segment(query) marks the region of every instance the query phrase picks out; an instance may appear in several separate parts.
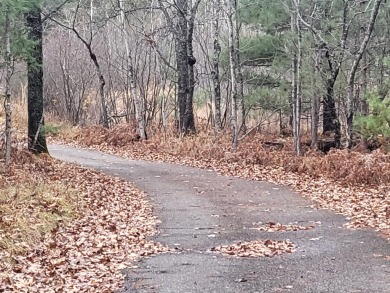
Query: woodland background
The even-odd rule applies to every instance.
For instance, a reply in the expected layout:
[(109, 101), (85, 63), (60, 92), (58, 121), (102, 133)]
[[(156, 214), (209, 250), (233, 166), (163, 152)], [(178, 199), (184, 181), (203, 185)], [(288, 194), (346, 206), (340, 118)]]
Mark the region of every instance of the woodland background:
[[(389, 4), (385, 1), (297, 1), (257, 1), (251, 0), (233, 1), (124, 1), (49, 1), (27, 4), (16, 0), (2, 2), (1, 25), (6, 28), (7, 14), (10, 21), (8, 26), (9, 52), (7, 56), (7, 36), (3, 36), (2, 49), (2, 82), (5, 95), (15, 102), (30, 101), (27, 79), (36, 80), (26, 68), (36, 68), (42, 79), (42, 90), (33, 100), (42, 100), (42, 105), (36, 104), (55, 120), (81, 126), (100, 124), (107, 128), (122, 123), (130, 123), (136, 128), (140, 139), (145, 140), (151, 129), (157, 128), (166, 133), (195, 133), (198, 128), (231, 131), (233, 149), (250, 131), (294, 136), (295, 153), (301, 154), (300, 140), (304, 133), (303, 143), (327, 152), (331, 148), (352, 148), (359, 142), (372, 149), (384, 144), (389, 134), (388, 94), (389, 90)], [(31, 11), (40, 16), (42, 40), (32, 35), (28, 25), (23, 27), (27, 15), (32, 15)], [(42, 61), (34, 57), (34, 47), (42, 41)], [(34, 131), (30, 131), (30, 142), (39, 128), (41, 117), (32, 118), (30, 113), (30, 120), (37, 120)]]
[[(345, 215), (351, 228), (372, 228), (390, 238), (390, 156), (388, 152), (390, 133), (390, 3), (384, 0), (138, 0), (1, 0), (0, 5), (0, 102), (5, 106), (0, 108), (0, 291), (11, 292), (48, 292), (52, 290), (72, 292), (115, 292), (123, 286), (122, 269), (141, 257), (170, 250), (147, 239), (156, 232), (156, 219), (144, 194), (129, 183), (89, 170), (55, 160), (49, 156), (46, 141), (97, 149), (135, 159), (158, 160), (212, 169), (222, 174), (272, 182), (289, 187), (312, 200), (316, 207), (330, 209)], [(103, 242), (110, 257), (109, 262), (98, 246)], [(118, 233), (123, 237), (123, 247), (116, 241)]]

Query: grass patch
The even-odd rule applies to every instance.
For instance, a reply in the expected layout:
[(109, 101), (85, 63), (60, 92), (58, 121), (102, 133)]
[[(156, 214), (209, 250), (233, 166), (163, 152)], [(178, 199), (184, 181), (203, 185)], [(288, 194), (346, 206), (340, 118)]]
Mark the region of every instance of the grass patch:
[(0, 249), (10, 257), (1, 265), (11, 264), (12, 256), (18, 255), (22, 255), (41, 241), (48, 234), (52, 232), (57, 228), (59, 224), (66, 223), (78, 216), (78, 196), (77, 192), (60, 183), (54, 183), (36, 182), (32, 181), (23, 183), (3, 186), (0, 190)]
[(50, 123), (46, 123), (42, 128), (42, 129), (47, 137), (48, 135), (53, 136), (57, 136), (59, 134), (60, 130), (60, 126)]

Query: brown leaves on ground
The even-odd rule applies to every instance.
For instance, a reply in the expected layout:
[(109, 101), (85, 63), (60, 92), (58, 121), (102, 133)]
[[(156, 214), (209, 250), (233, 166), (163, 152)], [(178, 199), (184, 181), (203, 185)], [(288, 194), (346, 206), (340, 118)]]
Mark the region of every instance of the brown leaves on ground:
[(233, 256), (242, 257), (271, 257), (285, 253), (293, 253), (296, 249), (296, 245), (288, 240), (279, 241), (273, 240), (255, 240), (257, 241), (243, 242), (239, 242), (235, 244), (231, 245), (223, 245), (212, 248), (211, 251)]
[[(222, 174), (272, 182), (291, 187), (305, 196), (314, 200), (319, 207), (331, 209), (347, 216), (350, 220), (349, 226), (357, 228), (370, 227), (382, 232), (390, 238), (390, 155), (378, 151), (368, 154), (345, 150), (333, 151), (326, 155), (308, 150), (304, 156), (298, 157), (293, 154), (291, 141), (280, 141), (284, 146), (282, 151), (264, 147), (262, 142), (274, 139), (258, 134), (249, 136), (240, 142), (239, 148), (236, 152), (231, 151), (230, 136), (203, 131), (194, 136), (190, 136), (183, 138), (172, 137), (159, 133), (154, 133), (147, 142), (135, 142), (131, 139), (134, 135), (134, 129), (129, 131), (127, 126), (117, 126), (111, 134), (106, 132), (102, 127), (95, 127), (81, 129), (78, 136), (78, 144), (136, 159), (157, 160), (189, 165), (202, 168), (212, 169)], [(106, 136), (100, 141), (94, 140), (94, 136), (105, 135), (115, 137), (119, 131), (128, 138), (113, 145)]]
[[(7, 242), (24, 247), (25, 249), (16, 251), (3, 246), (0, 255), (0, 292), (114, 292), (123, 286), (123, 277), (121, 270), (132, 265), (139, 257), (167, 251), (161, 244), (148, 241), (147, 237), (155, 233), (156, 218), (152, 214), (152, 208), (143, 194), (130, 183), (89, 170), (56, 161), (48, 157), (36, 158), (27, 153), (19, 152), (16, 156), (19, 161), (0, 173), (1, 180), (0, 187), (7, 209), (5, 215), (2, 210), (0, 225), (1, 234)], [(24, 215), (28, 221), (23, 227), (34, 229), (48, 223), (46, 217), (56, 219), (48, 222), (54, 224), (44, 229), (37, 229), (33, 240), (20, 237), (18, 229), (13, 222), (18, 221), (17, 216)], [(15, 186), (18, 192), (8, 193), (10, 186)], [(26, 195), (30, 186), (35, 194)], [(22, 211), (17, 215), (15, 202)], [(24, 180), (22, 192), (17, 187)], [(35, 186), (46, 186), (44, 192)], [(68, 199), (64, 198), (63, 194), (70, 194)], [(69, 209), (67, 215), (64, 206)]]
[(255, 223), (253, 224), (257, 227), (253, 228), (249, 228), (251, 229), (260, 230), (258, 231), (275, 232), (280, 232), (295, 231), (306, 230), (310, 230), (315, 228), (315, 225), (303, 226), (299, 226), (301, 225), (291, 223), (285, 225), (280, 223), (270, 222), (265, 224), (259, 223)]

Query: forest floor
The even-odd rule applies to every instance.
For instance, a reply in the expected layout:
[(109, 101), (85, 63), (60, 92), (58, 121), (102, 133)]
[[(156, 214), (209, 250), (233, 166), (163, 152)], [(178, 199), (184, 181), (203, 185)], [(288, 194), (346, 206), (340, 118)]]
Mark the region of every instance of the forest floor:
[[(123, 286), (123, 268), (134, 266), (134, 261), (151, 254), (170, 251), (180, 251), (181, 239), (169, 241), (159, 236), (153, 240), (164, 242), (165, 246), (151, 240), (150, 236), (155, 235), (157, 221), (145, 194), (128, 182), (70, 164), (66, 164), (45, 156), (39, 159), (21, 151), (17, 151), (10, 168), (5, 168), (4, 163), (0, 162), (1, 237), (0, 241), (1, 291), (10, 292), (114, 292)], [(347, 221), (332, 214), (329, 221), (322, 222), (314, 217), (302, 224), (298, 218), (282, 218), (278, 221), (267, 216), (253, 222), (245, 220), (246, 231), (256, 231), (262, 240), (252, 236), (242, 237), (219, 238), (217, 233), (206, 234), (208, 240), (219, 239), (214, 243), (205, 242), (201, 253), (207, 248), (226, 254), (250, 259), (254, 256), (271, 256), (299, 250), (302, 258), (302, 247), (310, 247), (307, 242), (320, 243), (324, 236), (306, 238), (304, 246), (295, 233), (321, 233), (330, 226), (352, 229), (340, 245), (328, 249), (346, 254), (346, 258), (340, 257), (338, 252), (336, 258), (352, 267), (363, 260), (357, 255), (347, 253), (351, 248), (360, 255), (365, 254), (364, 263), (372, 261), (377, 276), (381, 276), (384, 270), (388, 270), (388, 242), (383, 243), (377, 235), (390, 239), (390, 156), (380, 152), (366, 154), (357, 152), (339, 151), (325, 155), (309, 151), (302, 157), (294, 157), (287, 140), (282, 150), (270, 148), (262, 143), (273, 138), (257, 135), (245, 137), (237, 151), (231, 151), (228, 136), (204, 131), (195, 136), (180, 138), (153, 133), (147, 142), (136, 142), (133, 129), (128, 126), (119, 126), (108, 131), (100, 127), (62, 130), (53, 141), (107, 152), (131, 159), (166, 162), (208, 169), (224, 175), (274, 183), (291, 188), (310, 200), (303, 205), (317, 208), (309, 213), (322, 213), (316, 209), (329, 209), (345, 216)], [(130, 287), (136, 283), (140, 292), (164, 292), (150, 284), (147, 274), (155, 274), (159, 267), (159, 258), (169, 258), (167, 254), (146, 261), (139, 280), (129, 280)], [(285, 283), (271, 287), (277, 291), (298, 292), (302, 284)], [(248, 283), (248, 274), (242, 274), (229, 285)], [(341, 230), (335, 229), (334, 235), (324, 234), (335, 246), (340, 244), (336, 238)], [(239, 207), (245, 205), (251, 212), (256, 208), (231, 197), (231, 201)], [(163, 220), (169, 217), (170, 209), (160, 210), (157, 203), (158, 215)], [(349, 278), (345, 267), (338, 267), (323, 266), (334, 273), (346, 270), (345, 278)], [(157, 193), (133, 178), (139, 188), (152, 194)], [(177, 255), (174, 266), (182, 268), (186, 262)], [(212, 219), (224, 218), (224, 212), (216, 209)], [(321, 286), (333, 286), (325, 271), (318, 270), (327, 276)], [(371, 243), (372, 239), (375, 243), (352, 248), (348, 243)], [(211, 227), (200, 225), (194, 228), (208, 233)], [(230, 259), (218, 258), (221, 263), (230, 267)], [(172, 222), (164, 221), (159, 228), (168, 229)], [(197, 255), (198, 265), (210, 259)], [(269, 232), (283, 232), (273, 240)], [(157, 274), (163, 279), (166, 269), (162, 268)], [(386, 279), (378, 280), (379, 284), (389, 286)], [(193, 187), (197, 194), (203, 195), (195, 183)], [(359, 228), (372, 228), (380, 234), (364, 230)], [(328, 262), (334, 262), (334, 256), (327, 254)], [(172, 265), (174, 258), (160, 263)], [(325, 289), (306, 292), (333, 292)], [(250, 287), (240, 286), (249, 290), (241, 292), (255, 292)], [(98, 160), (93, 167), (106, 164)], [(245, 185), (251, 186), (255, 181), (246, 181)], [(180, 211), (190, 215), (190, 211), (184, 208)], [(168, 193), (161, 204), (171, 198)], [(335, 292), (369, 292), (356, 290)], [(275, 187), (267, 186), (272, 195)], [(245, 201), (254, 199), (239, 195)], [(308, 211), (299, 206), (301, 214)], [(289, 266), (279, 263), (279, 269)], [(289, 193), (287, 203), (294, 197)], [(153, 166), (147, 171), (153, 175)], [(286, 237), (284, 231), (294, 234)], [(261, 292), (274, 292), (268, 288)], [(220, 279), (220, 274), (216, 274), (215, 280)], [(186, 270), (188, 278), (192, 270)], [(113, 170), (110, 175), (119, 175)], [(298, 253), (287, 253), (288, 257)], [(231, 209), (231, 203), (224, 207)], [(312, 229), (317, 225), (324, 227)], [(177, 275), (171, 274), (175, 278), (181, 278)], [(236, 243), (240, 240), (249, 242)]]
[(161, 245), (150, 241), (150, 237), (156, 233), (157, 220), (152, 213), (152, 207), (146, 198), (144, 193), (135, 188), (133, 184), (98, 172), (62, 162), (45, 155), (38, 157), (31, 155), (28, 151), (13, 150), (12, 165), (6, 166), (0, 160), (0, 292), (115, 292), (123, 288), (124, 280), (122, 269), (131, 267), (136, 260), (143, 256), (168, 250)]

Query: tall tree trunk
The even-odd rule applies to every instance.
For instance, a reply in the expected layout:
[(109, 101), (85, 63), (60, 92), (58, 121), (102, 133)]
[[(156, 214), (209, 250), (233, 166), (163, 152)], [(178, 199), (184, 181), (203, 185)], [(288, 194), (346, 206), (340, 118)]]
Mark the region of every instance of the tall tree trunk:
[(144, 104), (142, 99), (138, 92), (135, 79), (134, 70), (132, 63), (132, 58), (130, 52), (129, 46), (128, 39), (125, 28), (125, 23), (126, 19), (124, 9), (124, 0), (120, 0), (119, 5), (120, 5), (121, 15), (122, 29), (124, 36), (125, 47), (126, 51), (127, 63), (127, 72), (128, 78), (130, 82), (130, 92), (134, 100), (135, 104), (135, 114), (139, 133), (141, 140), (146, 140), (147, 138), (145, 120), (144, 108)]
[(362, 59), (362, 73), (361, 78), (360, 97), (360, 112), (364, 115), (368, 115), (369, 113), (369, 106), (366, 97), (367, 92), (368, 72), (367, 59), (367, 55), (368, 54), (364, 53)]
[(196, 0), (194, 6), (192, 6), (192, 1), (188, 1), (190, 8), (187, 6), (187, 52), (188, 74), (188, 92), (186, 101), (185, 120), (186, 131), (195, 132), (195, 123), (193, 109), (193, 100), (195, 85), (195, 70), (196, 58), (194, 57), (193, 46), (193, 35), (195, 22), (195, 18), (196, 14), (200, 1), (201, 0)]
[(329, 75), (326, 79), (326, 91), (325, 95), (323, 99), (323, 134), (330, 132), (334, 133), (335, 148), (339, 148), (341, 144), (341, 132), (339, 118), (337, 114), (334, 93), (334, 89), (336, 81), (340, 71), (341, 62), (334, 61), (328, 48), (326, 52), (326, 57), (328, 62), (329, 68)]
[(48, 151), (45, 135), (43, 128), (44, 124), (43, 107), (43, 50), (42, 45), (43, 41), (42, 30), (43, 32), (42, 23), (41, 11), (40, 7), (34, 8), (26, 14), (26, 24), (28, 31), (28, 39), (34, 43), (33, 47), (31, 51), (31, 60), (27, 62), (28, 80), (28, 146), (29, 150), (35, 153), (47, 153)]
[(221, 111), (221, 86), (219, 74), (219, 59), (221, 51), (221, 47), (219, 41), (219, 28), (220, 6), (220, 0), (216, 0), (216, 8), (214, 14), (213, 29), (214, 27), (214, 39), (213, 46), (214, 44), (213, 65), (213, 70), (212, 72), (214, 88), (215, 113), (215, 126), (217, 130), (222, 130)]
[[(360, 113), (364, 115), (368, 115), (369, 113), (369, 106), (366, 98), (367, 90), (367, 81), (368, 71), (367, 56), (366, 52), (364, 52), (362, 58), (361, 70), (362, 74), (361, 75), (361, 85), (359, 89), (359, 99), (360, 105), (359, 109)], [(360, 30), (359, 41), (363, 35), (364, 36), (366, 28), (363, 24), (364, 22), (361, 16), (360, 23), (361, 23), (360, 28)], [(362, 14), (365, 10), (365, 3), (362, 1), (360, 5), (361, 7), (361, 12)]]
[(6, 144), (5, 161), (8, 166), (11, 158), (11, 146), (12, 118), (11, 95), (10, 83), (12, 74), (11, 54), (10, 37), (11, 24), (9, 3), (7, 3), (5, 11), (5, 29), (4, 33), (5, 49), (5, 69), (6, 73), (5, 80), (5, 100), (4, 102), (6, 118)]
[(293, 41), (292, 56), (292, 91), (293, 113), (293, 126), (294, 148), (296, 155), (301, 155), (300, 133), (301, 105), (301, 80), (300, 76), (302, 55), (301, 46), (301, 37), (300, 24), (298, 16), (299, 10), (299, 0), (292, 0), (291, 26), (291, 30), (293, 35)]
[(194, 67), (196, 60), (193, 55), (193, 47), (192, 47), (195, 16), (201, 0), (196, 0), (194, 5), (190, 9), (189, 5), (192, 5), (192, 1), (184, 0), (177, 0), (175, 4), (175, 13), (177, 21), (175, 24), (162, 0), (158, 0), (160, 9), (164, 13), (165, 17), (174, 36), (175, 43), (176, 59), (177, 81), (177, 98), (179, 109), (179, 130), (184, 135), (196, 131), (193, 109), (193, 98), (195, 82)]
[(382, 0), (376, 0), (371, 14), (368, 26), (366, 30), (364, 38), (358, 51), (355, 55), (351, 69), (348, 75), (347, 83), (348, 87), (347, 98), (347, 104), (346, 123), (347, 121), (346, 129), (347, 147), (351, 149), (353, 142), (353, 121), (355, 109), (354, 88), (356, 72), (359, 64), (365, 51), (373, 31), (379, 10)]
[(244, 83), (243, 78), (241, 61), (240, 54), (240, 28), (238, 23), (237, 14), (237, 5), (238, 1), (235, 1), (234, 7), (235, 15), (233, 22), (234, 38), (234, 50), (237, 74), (237, 104), (238, 102), (237, 108), (240, 110), (237, 118), (239, 127), (239, 133), (245, 133), (247, 129), (246, 128), (246, 112), (244, 100)]
[(219, 61), (221, 50), (219, 39), (219, 32), (220, 28), (219, 23), (219, 19), (221, 16), (221, 0), (215, 0), (214, 5), (213, 33), (214, 33), (213, 48), (214, 49), (212, 67), (213, 65), (212, 76), (214, 88), (215, 115), (215, 126), (217, 130), (222, 130), (221, 111), (221, 86), (219, 72)]
[[(94, 0), (90, 0), (90, 42), (88, 43), (84, 41), (83, 40), (81, 36), (77, 33), (77, 35), (84, 43), (89, 51), (90, 57), (94, 64), (99, 80), (99, 94), (102, 110), (102, 119), (103, 119), (102, 123), (104, 128), (109, 128), (109, 122), (107, 104), (104, 89), (106, 82), (101, 69), (99, 62), (98, 62), (96, 54), (93, 52), (91, 43), (92, 43), (93, 34), (94, 10)], [(73, 30), (76, 32), (75, 28), (73, 26)]]
[(175, 36), (176, 44), (176, 57), (178, 80), (178, 100), (179, 106), (180, 128), (181, 133), (184, 135), (191, 131), (195, 131), (195, 127), (192, 103), (192, 96), (193, 90), (192, 85), (194, 82), (194, 77), (189, 75), (193, 73), (193, 68), (190, 67), (190, 62), (188, 54), (192, 48), (188, 48), (189, 43), (188, 38), (190, 35), (188, 24), (188, 1), (184, 0), (177, 0), (177, 12), (178, 22), (176, 26)]
[(231, 117), (232, 139), (232, 145), (233, 149), (236, 149), (238, 145), (238, 136), (239, 128), (238, 130), (237, 107), (238, 96), (237, 75), (237, 64), (235, 48), (235, 34), (236, 30), (234, 25), (236, 16), (235, 5), (235, 0), (227, 0), (227, 14), (228, 28), (229, 50), (230, 71), (231, 87)]
[(187, 101), (189, 94), (189, 76), (188, 51), (188, 41), (187, 43), (188, 31), (187, 19), (188, 11), (188, 4), (186, 0), (178, 0), (177, 3), (178, 9), (177, 13), (178, 21), (175, 34), (176, 44), (176, 57), (178, 80), (178, 93), (179, 113), (180, 131), (185, 135), (188, 131), (188, 124), (190, 119), (188, 111), (186, 112), (187, 105)]
[[(320, 98), (317, 92), (315, 91), (314, 90), (313, 95), (311, 101), (311, 148), (313, 149), (317, 149), (318, 147), (318, 135), (319, 125), (320, 103)], [(315, 89), (316, 83), (316, 69), (313, 65), (312, 70), (312, 88)]]
[(102, 124), (104, 128), (109, 128), (109, 123), (107, 105), (104, 89), (106, 83), (96, 56), (93, 52), (91, 55), (90, 53), (90, 57), (94, 63), (99, 79), (99, 94), (102, 110), (102, 120), (103, 118)]
[[(313, 25), (305, 22), (300, 14), (299, 16), (300, 22), (310, 30), (318, 43), (320, 44), (318, 47), (321, 55), (325, 56), (326, 62), (322, 63), (327, 67), (325, 72), (324, 70), (326, 92), (323, 99), (323, 133), (334, 132), (335, 146), (339, 148), (341, 139), (340, 132), (340, 126), (339, 119), (337, 115), (334, 94), (334, 88), (344, 57), (349, 29), (348, 14), (350, 10), (350, 1), (344, 1), (343, 12), (342, 32), (339, 47), (341, 52), (337, 55), (327, 41), (321, 35)], [(323, 11), (324, 15), (328, 15), (330, 7)], [(325, 35), (330, 35), (329, 31), (325, 31)], [(331, 6), (331, 2), (327, 3)]]
[(339, 70), (335, 71), (337, 72), (331, 74), (331, 76), (326, 81), (326, 93), (323, 100), (323, 134), (330, 132), (334, 133), (334, 137), (337, 149), (340, 147), (341, 134), (340, 133), (340, 124), (339, 119), (337, 115), (334, 94), (334, 88), (335, 84), (338, 74)]

